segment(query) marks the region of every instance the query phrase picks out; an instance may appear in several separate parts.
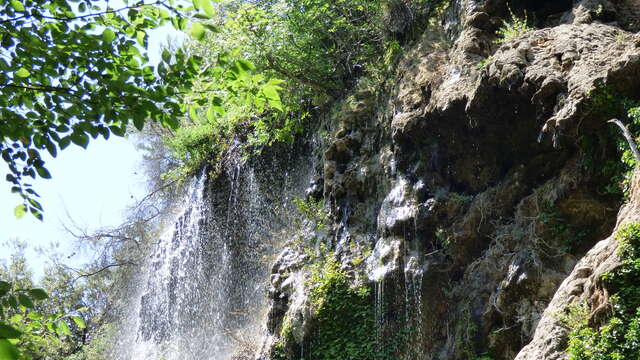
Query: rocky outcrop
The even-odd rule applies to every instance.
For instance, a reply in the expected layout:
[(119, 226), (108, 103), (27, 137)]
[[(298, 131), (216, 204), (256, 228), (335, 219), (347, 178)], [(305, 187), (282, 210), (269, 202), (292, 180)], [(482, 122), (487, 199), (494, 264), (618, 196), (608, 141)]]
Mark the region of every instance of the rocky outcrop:
[[(616, 251), (618, 247), (618, 242), (614, 234), (596, 244), (578, 263), (570, 274), (562, 283), (551, 300), (538, 324), (532, 341), (520, 351), (515, 360), (554, 359), (568, 359), (565, 352), (569, 329), (562, 325), (559, 315), (564, 314), (572, 304), (588, 304), (590, 321), (598, 323), (609, 309), (610, 305), (607, 290), (603, 286), (601, 280), (602, 275), (620, 266), (620, 258)], [(631, 192), (631, 198), (618, 214), (616, 230), (629, 223), (640, 221), (640, 180), (636, 174)]]
[[(442, 22), (433, 24), (400, 61), (397, 74), (384, 85), (362, 83), (335, 110), (326, 122), (332, 133), (323, 142), (318, 173), (309, 190), (309, 199), (324, 199), (328, 220), (307, 219), (298, 225), (272, 270), (268, 335), (261, 359), (300, 359), (315, 356), (322, 313), (312, 295), (321, 286), (313, 274), (328, 259), (334, 259), (354, 290), (371, 290), (378, 352), (406, 359), (474, 359), (486, 353), (495, 360), (563, 359), (566, 333), (552, 315), (574, 299), (589, 299), (595, 311), (606, 296), (597, 286), (598, 275), (615, 264), (613, 232), (621, 198), (601, 190), (612, 180), (601, 171), (604, 163), (618, 161), (614, 135), (606, 121), (613, 116), (621, 116), (617, 107), (602, 105), (601, 96), (640, 98), (640, 36), (631, 32), (635, 1), (512, 1), (483, 1), (452, 1)], [(538, 27), (497, 44), (496, 32), (510, 13), (527, 14)], [(635, 219), (635, 199), (619, 214), (617, 224)]]

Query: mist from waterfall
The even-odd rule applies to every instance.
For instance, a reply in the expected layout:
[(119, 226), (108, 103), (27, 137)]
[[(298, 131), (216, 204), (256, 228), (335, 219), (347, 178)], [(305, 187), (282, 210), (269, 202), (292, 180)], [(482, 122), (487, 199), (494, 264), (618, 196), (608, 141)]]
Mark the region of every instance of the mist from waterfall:
[(229, 168), (224, 176), (212, 178), (203, 170), (193, 179), (183, 200), (175, 222), (158, 240), (137, 277), (135, 291), (131, 292), (126, 319), (121, 320), (117, 358), (131, 360), (175, 360), (179, 359), (212, 360), (249, 359), (261, 344), (267, 302), (266, 295), (270, 265), (285, 238), (281, 234), (288, 225), (292, 198), (303, 196), (304, 187), (308, 184), (311, 170), (310, 161), (284, 161), (279, 159), (255, 167), (238, 161)]

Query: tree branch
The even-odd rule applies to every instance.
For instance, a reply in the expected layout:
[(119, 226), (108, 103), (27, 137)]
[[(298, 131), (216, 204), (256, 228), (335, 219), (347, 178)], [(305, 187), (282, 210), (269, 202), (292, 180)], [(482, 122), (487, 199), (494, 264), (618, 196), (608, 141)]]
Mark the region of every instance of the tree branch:
[(616, 119), (612, 119), (608, 121), (608, 123), (612, 123), (618, 126), (622, 131), (623, 136), (625, 137), (637, 162), (639, 165), (640, 163), (640, 153), (638, 149), (632, 134), (631, 133), (628, 129), (620, 120)]
[(135, 265), (135, 263), (128, 261), (126, 262), (109, 264), (95, 271), (87, 273), (84, 273), (74, 269), (71, 269), (75, 271), (79, 274), (72, 282), (73, 285), (78, 279), (94, 276), (99, 274), (111, 268), (116, 267)]
[[(62, 21), (70, 21), (100, 16), (108, 14), (117, 13), (125, 10), (136, 9), (147, 6), (151, 6), (161, 4), (166, 7), (168, 6), (161, 1), (157, 1), (150, 3), (144, 3), (136, 5), (121, 7), (123, 8), (106, 10), (101, 12), (85, 14), (71, 17), (61, 17), (42, 15), (37, 17), (46, 19)], [(0, 21), (0, 24), (8, 23), (23, 19), (36, 18), (35, 16), (31, 14), (28, 14), (17, 17)]]
[(46, 91), (61, 92), (74, 95), (72, 88), (68, 88), (52, 86), (38, 85), (37, 87), (31, 86), (27, 86), (12, 84), (5, 84), (7, 85), (2, 85), (2, 88), (12, 88), (29, 90), (38, 91)]

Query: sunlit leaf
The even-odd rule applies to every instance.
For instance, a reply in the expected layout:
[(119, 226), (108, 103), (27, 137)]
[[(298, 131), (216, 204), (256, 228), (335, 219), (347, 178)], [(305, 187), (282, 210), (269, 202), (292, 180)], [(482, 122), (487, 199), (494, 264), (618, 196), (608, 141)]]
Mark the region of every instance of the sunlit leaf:
[(209, 16), (209, 17), (213, 17), (215, 15), (216, 11), (216, 10), (211, 0), (200, 0), (201, 5), (203, 10), (204, 10), (205, 14)]
[(61, 320), (57, 322), (58, 328), (61, 331), (57, 332), (60, 334), (61, 333), (64, 335), (70, 335), (71, 333), (71, 332), (68, 325), (65, 320)]
[(72, 319), (77, 326), (81, 329), (85, 329), (86, 328), (86, 324), (85, 322), (81, 317), (77, 316), (73, 316)]
[(114, 31), (108, 28), (104, 30), (102, 34), (102, 38), (105, 43), (110, 43), (114, 41), (116, 37), (116, 35)]
[(14, 208), (14, 216), (18, 219), (20, 219), (26, 214), (27, 210), (26, 206), (24, 204), (20, 204)]
[(136, 39), (139, 45), (144, 46), (146, 37), (147, 36), (145, 32), (143, 31), (137, 31), (136, 34)]
[(12, 8), (17, 11), (22, 12), (25, 10), (24, 5), (18, 0), (11, 0), (10, 3)]
[(205, 36), (206, 32), (204, 26), (201, 24), (196, 22), (192, 24), (190, 33), (193, 38), (197, 40), (202, 40)]
[(19, 358), (19, 354), (17, 348), (11, 342), (6, 339), (0, 339), (0, 359), (5, 360), (16, 360)]
[(16, 71), (15, 75), (18, 77), (22, 78), (26, 78), (30, 76), (30, 72), (26, 69), (24, 68), (20, 68), (20, 69)]
[(198, 123), (202, 123), (201, 119), (197, 113), (196, 107), (192, 106), (190, 106), (188, 112), (189, 112), (189, 116), (194, 122)]

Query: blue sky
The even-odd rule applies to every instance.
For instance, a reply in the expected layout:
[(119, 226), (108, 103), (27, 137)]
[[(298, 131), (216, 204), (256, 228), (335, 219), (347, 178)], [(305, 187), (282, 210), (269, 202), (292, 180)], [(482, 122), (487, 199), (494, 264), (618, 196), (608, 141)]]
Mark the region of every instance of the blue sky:
[[(59, 243), (59, 251), (67, 256), (75, 252), (74, 242), (64, 229), (63, 224), (71, 225), (71, 220), (80, 227), (88, 230), (117, 225), (121, 222), (126, 208), (136, 198), (141, 198), (144, 194), (143, 178), (138, 170), (141, 160), (141, 155), (127, 139), (114, 137), (109, 140), (94, 140), (86, 150), (76, 146), (72, 146), (59, 154), (55, 159), (45, 159), (52, 176), (50, 180), (40, 179), (34, 182), (35, 189), (41, 196), (41, 202), (45, 209), (45, 218), (42, 222), (29, 215), (25, 215), (22, 219), (15, 219), (12, 208), (21, 203), (20, 198), (10, 192), (9, 182), (0, 186), (0, 244), (16, 237), (29, 243), (27, 255), (31, 267), (37, 276), (41, 273), (47, 258), (34, 252), (36, 247), (47, 247), (52, 243)], [(68, 259), (69, 265), (78, 265), (88, 259), (81, 252)], [(8, 258), (10, 250), (3, 244), (0, 247), (0, 258)], [(6, 164), (1, 162), (0, 171), (7, 172)]]
[[(66, 257), (65, 262), (72, 266), (78, 266), (89, 259), (87, 254), (76, 252), (74, 239), (64, 230), (63, 224), (71, 225), (71, 219), (80, 227), (90, 231), (104, 227), (115, 226), (122, 222), (127, 207), (145, 195), (143, 172), (138, 170), (142, 160), (142, 154), (137, 151), (132, 142), (126, 139), (113, 136), (107, 141), (100, 138), (91, 142), (86, 150), (74, 145), (58, 153), (58, 158), (52, 159), (46, 151), (41, 153), (52, 176), (50, 180), (37, 179), (34, 183), (35, 189), (41, 196), (40, 201), (45, 210), (44, 221), (40, 221), (27, 214), (21, 219), (16, 219), (12, 210), (22, 202), (20, 198), (10, 192), (9, 182), (0, 181), (0, 261), (8, 259), (11, 251), (5, 244), (9, 239), (18, 238), (28, 243), (27, 256), (28, 262), (36, 277), (39, 278), (51, 252), (39, 254), (34, 250), (38, 247), (48, 248), (52, 243), (59, 243), (57, 251)], [(159, 62), (162, 45), (166, 43), (168, 38), (182, 43), (184, 36), (168, 25), (150, 33), (150, 43), (149, 48), (151, 63)], [(0, 160), (0, 179), (9, 171), (4, 162)]]

